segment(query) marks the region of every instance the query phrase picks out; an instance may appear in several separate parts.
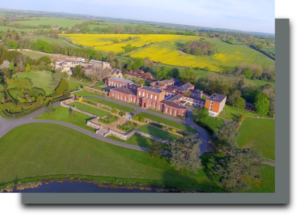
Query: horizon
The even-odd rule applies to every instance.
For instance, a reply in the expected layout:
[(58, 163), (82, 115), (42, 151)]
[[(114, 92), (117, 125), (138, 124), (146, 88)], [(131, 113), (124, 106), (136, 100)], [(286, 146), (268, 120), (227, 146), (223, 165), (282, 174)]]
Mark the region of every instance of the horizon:
[[(110, 18), (142, 21), (194, 26), (216, 29), (223, 29), (239, 31), (271, 34), (275, 35), (275, 0), (269, 0), (243, 0), (238, 1), (234, 0), (174, 0), (166, 0), (162, 1), (156, 0), (150, 2), (140, 2), (137, 0), (130, 0), (125, 3), (118, 0), (112, 0), (109, 2), (105, 2), (97, 0), (59, 0), (54, 0), (49, 3), (44, 1), (42, 5), (36, 0), (29, 0), (25, 2), (18, 0), (14, 1), (6, 2), (1, 4), (1, 8), (7, 10), (40, 11), (38, 12), (67, 13), (76, 15), (85, 15)], [(145, 14), (154, 14), (158, 15), (154, 17), (145, 16)], [(204, 11), (202, 15), (197, 14), (199, 9)], [(101, 5), (100, 12), (95, 12)], [(82, 11), (82, 4), (86, 6)], [(78, 3), (70, 6), (69, 3)], [(16, 8), (15, 5), (23, 6)], [(131, 13), (132, 10), (138, 13)], [(183, 5), (188, 7), (183, 9)], [(259, 10), (257, 6), (261, 6)]]

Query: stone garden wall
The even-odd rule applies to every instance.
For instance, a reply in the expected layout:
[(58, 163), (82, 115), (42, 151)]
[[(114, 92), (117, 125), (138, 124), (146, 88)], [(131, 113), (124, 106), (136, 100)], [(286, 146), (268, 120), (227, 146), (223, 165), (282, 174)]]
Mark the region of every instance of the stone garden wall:
[(105, 137), (108, 137), (106, 136), (112, 135), (123, 140), (126, 140), (130, 138), (136, 131), (136, 129), (132, 129), (132, 130), (124, 134), (117, 132), (111, 129), (109, 129), (109, 132), (105, 134)]
[(146, 133), (136, 130), (136, 133), (143, 136), (154, 140), (157, 141), (164, 143), (168, 145), (171, 145), (171, 142), (168, 140), (164, 140), (160, 138), (156, 137)]
[[(75, 101), (72, 99), (71, 99), (64, 101), (60, 102), (60, 106), (67, 108), (69, 108), (73, 110), (84, 114), (91, 117), (99, 118), (98, 116), (87, 112), (76, 108), (77, 107), (73, 107), (69, 105), (67, 105), (73, 102)], [(65, 103), (68, 102), (68, 104)]]
[(99, 118), (95, 118), (95, 119), (87, 121), (87, 126), (91, 127), (95, 129), (99, 130), (103, 127), (101, 125), (93, 122), (93, 121), (98, 119)]
[(103, 95), (107, 96), (107, 92), (96, 89), (95, 89), (88, 87), (84, 87), (85, 90), (96, 93), (97, 94), (105, 94)]

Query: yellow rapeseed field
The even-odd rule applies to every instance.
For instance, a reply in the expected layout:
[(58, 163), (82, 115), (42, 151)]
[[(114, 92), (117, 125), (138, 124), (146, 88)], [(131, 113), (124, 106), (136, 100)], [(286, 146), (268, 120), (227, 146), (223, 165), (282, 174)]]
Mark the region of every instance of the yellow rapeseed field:
[(166, 34), (63, 34), (62, 36), (68, 37), (72, 42), (72, 43), (88, 47), (105, 52), (109, 52), (112, 51), (116, 53), (124, 52), (123, 46), (130, 44), (139, 48), (127, 54), (134, 58), (142, 58), (149, 57), (154, 61), (170, 65), (185, 67), (192, 67), (207, 68), (212, 71), (222, 71), (222, 67), (234, 67), (244, 63), (248, 63), (260, 65), (267, 67), (276, 63), (271, 59), (245, 45), (231, 45), (218, 39), (206, 38), (206, 41), (210, 41), (216, 45), (216, 54), (209, 56), (197, 56), (186, 54), (178, 50), (177, 43), (184, 43), (188, 41), (193, 41), (201, 39), (197, 36), (170, 35)]

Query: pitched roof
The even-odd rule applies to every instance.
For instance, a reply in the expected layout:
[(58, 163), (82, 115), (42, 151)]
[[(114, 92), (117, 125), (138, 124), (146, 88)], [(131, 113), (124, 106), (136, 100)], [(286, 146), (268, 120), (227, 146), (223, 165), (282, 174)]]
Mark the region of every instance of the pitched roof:
[(122, 88), (124, 87), (117, 87), (119, 88), (114, 88), (110, 90), (113, 91), (118, 92), (129, 95), (132, 95), (136, 96), (137, 95), (137, 91), (132, 89)]
[(211, 95), (207, 100), (210, 100), (215, 102), (219, 102), (219, 103), (223, 101), (226, 97), (226, 96), (215, 93)]
[(170, 107), (171, 107), (178, 109), (187, 109), (185, 107), (180, 105), (168, 100), (163, 100), (160, 102)]
[(179, 94), (177, 95), (176, 95), (169, 99), (169, 101), (174, 101), (179, 100), (184, 96), (180, 94)]
[(151, 87), (147, 86), (144, 86), (138, 89), (141, 89), (155, 93), (161, 93), (162, 91), (161, 90), (156, 88), (152, 86)]
[(130, 83), (128, 84), (133, 83), (133, 81), (121, 78), (115, 77), (110, 77), (110, 79), (112, 79), (116, 81), (127, 83)]

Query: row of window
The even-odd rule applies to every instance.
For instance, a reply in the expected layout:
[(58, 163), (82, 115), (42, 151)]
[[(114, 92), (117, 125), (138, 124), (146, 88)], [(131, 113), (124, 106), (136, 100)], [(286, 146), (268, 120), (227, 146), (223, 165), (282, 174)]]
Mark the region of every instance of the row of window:
[[(144, 92), (139, 91), (139, 96), (141, 96), (145, 97), (145, 94), (148, 99), (149, 97), (149, 93), (144, 94), (146, 93)], [(150, 97), (150, 99), (153, 99), (153, 94), (151, 94)], [(157, 96), (155, 94), (154, 99), (155, 100), (157, 100)]]
[(127, 85), (123, 85), (112, 81), (109, 81), (109, 86), (118, 87), (128, 88), (127, 87)]

